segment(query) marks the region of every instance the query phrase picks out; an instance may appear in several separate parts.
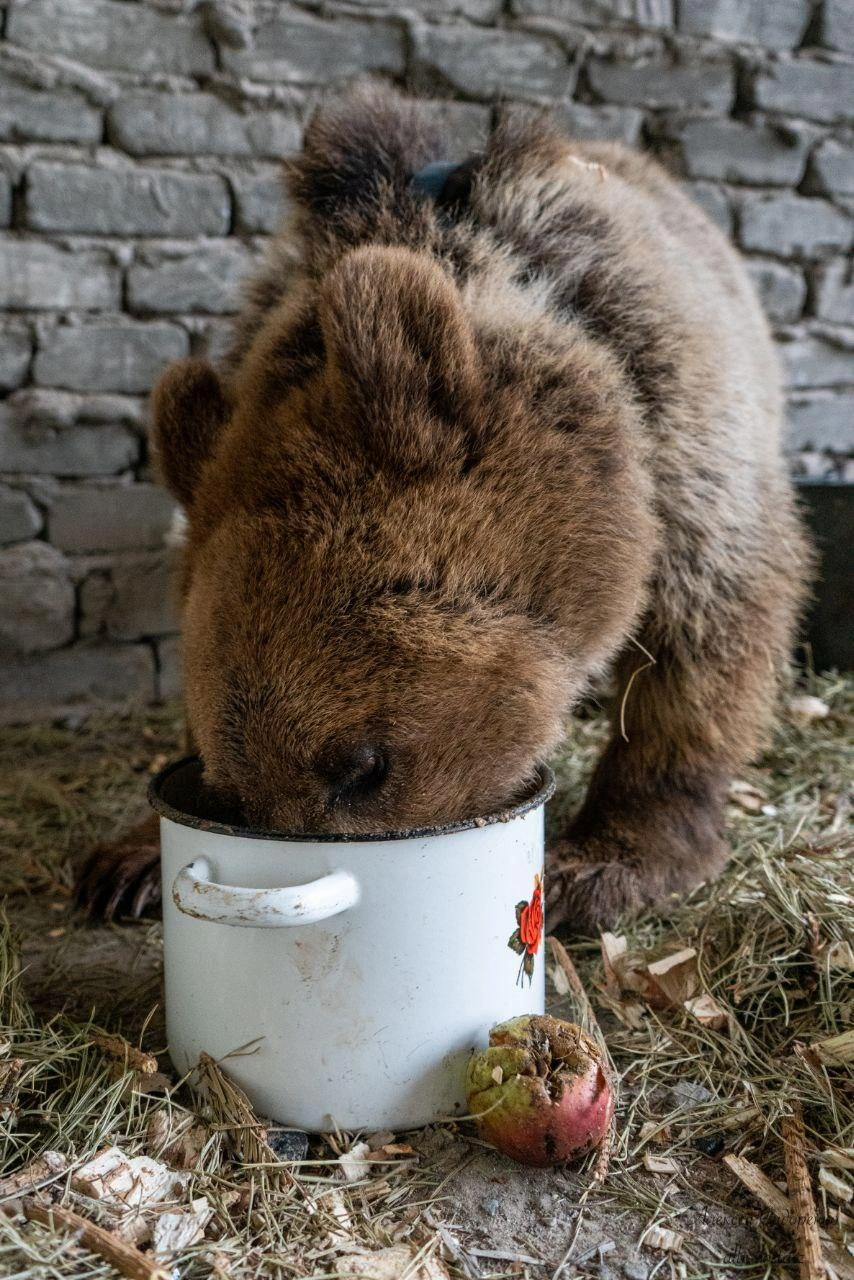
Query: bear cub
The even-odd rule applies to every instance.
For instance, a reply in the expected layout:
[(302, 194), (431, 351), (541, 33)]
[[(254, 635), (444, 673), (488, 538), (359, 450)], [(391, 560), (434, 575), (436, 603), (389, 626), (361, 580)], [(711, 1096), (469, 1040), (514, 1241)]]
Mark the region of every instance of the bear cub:
[[(544, 117), (509, 112), (482, 151), (458, 164), (426, 109), (386, 88), (359, 85), (317, 113), (287, 179), (294, 212), (253, 284), (222, 367), (187, 359), (167, 369), (153, 396), (153, 440), (164, 480), (189, 517), (182, 586), (186, 713), (211, 788), (255, 823), (290, 830), (369, 832), (488, 813), (520, 793), (568, 730), (571, 708), (605, 676), (615, 689), (613, 731), (578, 814), (551, 851), (547, 875), (550, 922), (589, 932), (717, 873), (727, 857), (723, 815), (729, 779), (758, 749), (790, 650), (809, 559), (780, 450), (781, 392), (772, 339), (742, 264), (723, 236), (654, 162), (616, 145), (575, 143)], [(84, 882), (84, 898), (113, 910), (153, 892), (152, 851), (97, 857)]]

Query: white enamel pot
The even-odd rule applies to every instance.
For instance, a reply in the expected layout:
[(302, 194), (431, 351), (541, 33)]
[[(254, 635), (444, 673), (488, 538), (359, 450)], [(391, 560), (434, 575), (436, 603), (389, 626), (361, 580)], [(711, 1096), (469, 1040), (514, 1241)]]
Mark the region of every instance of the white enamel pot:
[(265, 1117), (310, 1131), (415, 1127), (464, 1110), (464, 1071), (470, 1051), (484, 1044), (494, 1022), (544, 1010), (543, 895), (544, 804), (554, 789), (552, 774), (541, 768), (537, 789), (526, 802), (503, 814), (433, 829), (368, 836), (309, 836), (247, 830), (207, 820), (198, 814), (201, 765), (191, 758), (169, 766), (151, 783), (150, 798), (161, 824), (167, 1030), (170, 1055), (180, 1073), (194, 1066), (203, 1050), (220, 1061)]

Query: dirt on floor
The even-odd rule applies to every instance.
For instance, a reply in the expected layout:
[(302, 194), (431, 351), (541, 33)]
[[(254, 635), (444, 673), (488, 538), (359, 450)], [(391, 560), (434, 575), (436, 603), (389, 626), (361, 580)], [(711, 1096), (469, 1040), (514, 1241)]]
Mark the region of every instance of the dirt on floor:
[[(830, 1195), (822, 1168), (851, 1188), (854, 1104), (850, 1061), (830, 1065), (813, 1046), (850, 1028), (854, 1011), (854, 885), (851, 874), (850, 751), (854, 680), (813, 677), (805, 692), (817, 702), (787, 714), (771, 750), (734, 790), (731, 811), (734, 858), (723, 879), (665, 913), (652, 914), (626, 927), (627, 954), (652, 957), (691, 945), (699, 955), (701, 988), (725, 1015), (723, 1028), (702, 1027), (682, 1005), (656, 1008), (603, 969), (598, 942), (567, 941), (619, 1075), (618, 1137), (605, 1182), (591, 1191), (591, 1167), (525, 1170), (490, 1150), (467, 1123), (436, 1126), (404, 1138), (416, 1151), (397, 1171), (379, 1163), (354, 1190), (342, 1179), (338, 1157), (359, 1135), (314, 1139), (305, 1162), (288, 1167), (314, 1189), (305, 1223), (288, 1200), (289, 1228), (264, 1224), (257, 1207), (269, 1184), (235, 1149), (201, 1159), (196, 1182), (217, 1206), (216, 1246), (207, 1239), (171, 1259), (188, 1276), (474, 1276), (646, 1278), (654, 1276), (755, 1278), (798, 1274), (796, 1247), (789, 1229), (734, 1176), (722, 1157), (740, 1155), (785, 1187), (782, 1133), (792, 1109), (803, 1109), (818, 1221), (839, 1267), (852, 1225), (843, 1190)], [(144, 815), (147, 778), (180, 749), (179, 709), (169, 708), (3, 731), (0, 737), (0, 887), (21, 953), (20, 992), (32, 1013), (9, 1012), (0, 1024), (0, 1112), (7, 1117), (0, 1186), (0, 1274), (42, 1277), (115, 1275), (113, 1267), (66, 1231), (22, 1224), (20, 1195), (7, 1178), (49, 1148), (63, 1150), (72, 1166), (118, 1135), (129, 1151), (143, 1150), (146, 1107), (199, 1113), (196, 1095), (164, 1085), (135, 1103), (110, 1094), (108, 1129), (62, 1112), (81, 1105), (82, 1075), (72, 1081), (56, 1058), (70, 1061), (97, 1024), (159, 1055), (168, 1076), (161, 992), (161, 934), (157, 919), (93, 926), (72, 905), (74, 873), (95, 843), (121, 834)], [(602, 715), (578, 717), (557, 766), (561, 785), (549, 817), (553, 828), (576, 802), (606, 731)], [(15, 1097), (2, 1097), (3, 1040), (17, 1061), (37, 1063), (30, 1085), (25, 1064)], [(550, 1011), (577, 1018), (579, 1004), (551, 965)], [(331, 1196), (337, 1225), (323, 1226), (316, 1206)], [(222, 1209), (223, 1178), (238, 1199)]]

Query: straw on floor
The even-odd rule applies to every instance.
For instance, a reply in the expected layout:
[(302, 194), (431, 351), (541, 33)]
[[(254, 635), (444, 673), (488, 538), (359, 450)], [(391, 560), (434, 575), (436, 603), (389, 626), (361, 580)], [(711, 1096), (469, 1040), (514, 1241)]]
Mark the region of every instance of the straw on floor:
[[(768, 752), (732, 792), (733, 859), (722, 878), (669, 909), (625, 924), (619, 972), (604, 966), (599, 943), (567, 944), (619, 1072), (619, 1127), (605, 1182), (568, 1211), (565, 1249), (544, 1268), (537, 1260), (468, 1249), (446, 1195), (448, 1174), (424, 1156), (424, 1136), (327, 1134), (299, 1163), (283, 1159), (281, 1141), (229, 1083), (227, 1060), (179, 1083), (168, 1072), (158, 1000), (158, 925), (93, 930), (68, 906), (74, 863), (93, 841), (116, 832), (138, 815), (145, 774), (178, 746), (175, 708), (72, 725), (7, 730), (0, 741), (4, 788), (0, 806), (0, 883), (10, 919), (0, 936), (0, 1274), (46, 1280), (70, 1277), (185, 1277), (478, 1276), (608, 1274), (606, 1258), (572, 1262), (582, 1220), (595, 1222), (599, 1203), (627, 1214), (651, 1275), (853, 1275), (854, 1091), (854, 837), (850, 824), (853, 679), (811, 677), (808, 694), (821, 702), (792, 704)], [(755, 1217), (756, 1255), (740, 1265), (673, 1200), (672, 1188), (689, 1189), (698, 1205), (726, 1204)], [(692, 1001), (705, 996), (706, 1020), (679, 1000), (650, 1002), (630, 981), (650, 961), (688, 948), (696, 953)], [(563, 784), (550, 821), (575, 802), (605, 732), (601, 716), (576, 720), (569, 745), (557, 762)], [(98, 1184), (86, 1166), (104, 1148), (116, 1148), (135, 1171), (124, 1184)], [(552, 1010), (565, 1016), (579, 1010), (578, 999), (553, 964)], [(473, 1130), (462, 1124), (463, 1152), (477, 1149)], [(592, 1160), (577, 1185), (591, 1182)]]

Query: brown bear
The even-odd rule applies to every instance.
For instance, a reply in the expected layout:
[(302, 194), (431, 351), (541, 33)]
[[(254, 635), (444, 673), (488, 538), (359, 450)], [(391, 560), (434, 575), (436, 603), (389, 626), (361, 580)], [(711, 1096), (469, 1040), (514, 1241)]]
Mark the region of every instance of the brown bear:
[[(153, 440), (165, 482), (188, 513), (182, 611), (187, 718), (213, 791), (240, 804), (250, 822), (299, 832), (400, 829), (492, 811), (520, 793), (564, 734), (573, 705), (605, 675), (617, 683), (613, 732), (581, 810), (550, 856), (549, 919), (587, 932), (716, 874), (727, 858), (723, 813), (729, 780), (761, 743), (791, 647), (809, 559), (780, 450), (781, 392), (772, 339), (743, 266), (721, 233), (654, 162), (616, 145), (575, 143), (541, 115), (507, 114), (483, 152), (453, 166), (426, 110), (388, 89), (361, 85), (319, 110), (288, 178), (296, 215), (280, 234), (238, 320), (233, 348), (220, 370), (185, 359), (166, 371), (153, 397)], [(83, 898), (110, 911), (146, 900), (156, 875), (154, 847), (136, 856), (99, 855), (84, 881)]]

